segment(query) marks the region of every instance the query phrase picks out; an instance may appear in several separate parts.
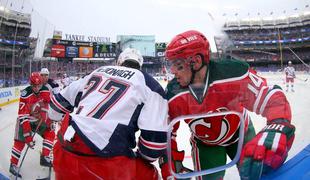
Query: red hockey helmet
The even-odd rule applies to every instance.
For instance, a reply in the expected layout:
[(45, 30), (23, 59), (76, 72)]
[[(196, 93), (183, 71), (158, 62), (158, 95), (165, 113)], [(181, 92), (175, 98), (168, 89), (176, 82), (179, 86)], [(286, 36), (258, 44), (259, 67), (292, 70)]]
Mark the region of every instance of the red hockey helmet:
[(30, 80), (30, 84), (33, 85), (39, 85), (43, 83), (42, 78), (39, 72), (33, 72), (32, 74), (31, 72)]
[(206, 37), (201, 33), (197, 31), (193, 30), (190, 30), (177, 35), (176, 35), (168, 45), (166, 49), (165, 55), (167, 60), (171, 61), (179, 59), (187, 59), (194, 56), (198, 54), (202, 55), (206, 64), (209, 62), (210, 56), (209, 50), (210, 46), (208, 41)]

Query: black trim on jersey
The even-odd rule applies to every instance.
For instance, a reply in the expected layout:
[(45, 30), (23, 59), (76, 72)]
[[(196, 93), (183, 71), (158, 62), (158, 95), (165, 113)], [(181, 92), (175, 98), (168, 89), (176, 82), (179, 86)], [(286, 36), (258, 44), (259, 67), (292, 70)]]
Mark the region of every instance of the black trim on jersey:
[(282, 89), (279, 85), (275, 85), (268, 91), (267, 95), (270, 91), (277, 89), (283, 90)]
[(118, 124), (109, 140), (109, 142), (105, 148), (101, 150), (86, 137), (79, 128), (75, 122), (71, 120), (70, 123), (76, 132), (86, 145), (94, 152), (99, 156), (102, 157), (109, 157), (123, 155), (130, 157), (135, 157), (135, 154), (132, 149), (136, 147), (135, 133), (138, 129), (137, 125), (137, 121), (144, 105), (143, 103), (139, 105), (138, 105), (135, 110), (131, 118), (128, 126), (122, 124)]
[(53, 88), (59, 87), (59, 83), (58, 85), (53, 79), (48, 79), (47, 83)]
[(50, 107), (54, 110), (59, 113), (65, 114), (66, 112), (63, 111), (56, 106), (53, 102), (54, 101), (50, 101)]
[(78, 93), (75, 99), (74, 107), (78, 107), (80, 101), (83, 94), (83, 92), (78, 92)]
[(157, 81), (151, 76), (145, 72), (141, 71), (144, 76), (146, 85), (154, 92), (158, 93), (159, 94), (165, 99), (167, 99), (165, 93), (164, 89), (162, 87), (159, 83), (158, 81)]
[[(167, 133), (165, 132), (154, 131), (148, 130), (141, 130), (141, 138), (142, 136), (144, 140), (152, 142), (162, 143), (166, 143), (167, 141)], [(158, 135), (154, 136), (154, 134), (156, 134), (159, 133)]]
[(68, 101), (59, 93), (54, 95), (56, 101), (60, 104), (67, 110), (70, 112), (73, 112), (74, 108), (75, 107), (71, 105), (69, 101)]

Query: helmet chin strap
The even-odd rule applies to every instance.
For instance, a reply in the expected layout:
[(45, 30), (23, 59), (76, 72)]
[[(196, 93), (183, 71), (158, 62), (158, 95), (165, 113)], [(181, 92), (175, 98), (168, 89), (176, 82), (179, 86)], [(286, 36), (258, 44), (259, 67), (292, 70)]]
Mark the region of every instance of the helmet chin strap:
[(203, 60), (202, 63), (200, 67), (198, 68), (200, 69), (195, 70), (193, 66), (195, 65), (192, 63), (190, 65), (191, 70), (192, 74), (190, 82), (189, 81), (188, 85), (192, 84), (195, 78), (197, 72), (198, 72), (203, 68), (205, 64)]

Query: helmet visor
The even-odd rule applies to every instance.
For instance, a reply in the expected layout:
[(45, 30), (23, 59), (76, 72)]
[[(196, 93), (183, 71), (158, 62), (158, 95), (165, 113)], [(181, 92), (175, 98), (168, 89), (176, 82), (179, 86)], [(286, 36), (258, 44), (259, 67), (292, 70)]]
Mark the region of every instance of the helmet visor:
[(188, 59), (180, 59), (170, 60), (166, 61), (166, 65), (167, 69), (171, 72), (181, 71), (184, 70), (185, 67), (189, 66), (190, 62), (190, 58)]

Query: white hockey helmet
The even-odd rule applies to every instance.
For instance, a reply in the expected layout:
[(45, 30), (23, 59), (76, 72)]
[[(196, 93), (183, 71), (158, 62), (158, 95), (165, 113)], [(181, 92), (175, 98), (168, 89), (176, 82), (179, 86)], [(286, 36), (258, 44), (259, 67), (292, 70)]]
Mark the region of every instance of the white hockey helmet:
[(126, 48), (119, 56), (117, 60), (117, 65), (122, 65), (125, 61), (129, 60), (130, 61), (134, 61), (138, 63), (139, 63), (140, 67), (142, 67), (143, 62), (143, 58), (141, 54), (138, 50), (131, 48)]
[(40, 72), (41, 75), (49, 75), (49, 70), (46, 68), (42, 68)]
[(289, 66), (291, 63), (292, 65), (292, 61), (288, 61)]

